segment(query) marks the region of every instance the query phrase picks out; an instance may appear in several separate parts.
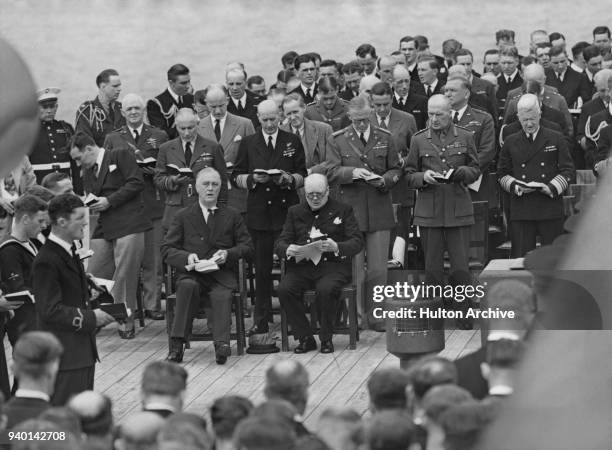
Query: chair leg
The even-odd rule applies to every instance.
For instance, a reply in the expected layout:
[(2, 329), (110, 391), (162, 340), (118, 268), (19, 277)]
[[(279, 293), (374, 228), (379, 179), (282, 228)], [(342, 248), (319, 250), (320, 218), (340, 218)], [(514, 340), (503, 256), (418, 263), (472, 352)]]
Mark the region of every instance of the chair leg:
[(281, 320), (281, 351), (285, 352), (289, 351), (288, 340), (288, 325), (287, 320), (286, 313), (284, 309), (281, 304), (280, 310)]
[(144, 315), (145, 317), (144, 306), (144, 298), (143, 300), (144, 295), (143, 282), (142, 271), (139, 276), (137, 290), (136, 295), (136, 299), (138, 314), (138, 321), (141, 328), (145, 326), (145, 322)]
[(235, 306), (236, 329), (237, 343), (237, 351), (238, 355), (244, 355), (245, 339), (244, 314), (243, 307), (243, 301), (242, 296), (238, 293), (234, 293), (233, 297)]
[(170, 351), (171, 345), (171, 337), (172, 327), (174, 316), (174, 305), (175, 299), (168, 296), (166, 302), (166, 327), (168, 338), (168, 347)]
[(357, 314), (356, 301), (355, 290), (352, 290), (345, 300), (348, 302), (349, 324), (349, 349), (353, 350), (356, 349), (356, 343), (359, 339), (359, 334), (357, 320)]

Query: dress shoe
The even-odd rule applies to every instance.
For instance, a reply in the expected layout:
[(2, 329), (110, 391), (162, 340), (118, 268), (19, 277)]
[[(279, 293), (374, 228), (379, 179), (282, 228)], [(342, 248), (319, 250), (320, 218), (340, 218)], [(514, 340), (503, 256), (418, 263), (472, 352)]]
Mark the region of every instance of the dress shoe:
[(147, 318), (153, 320), (164, 320), (165, 318), (165, 313), (161, 311), (147, 310), (145, 310), (145, 318)]
[(231, 348), (228, 344), (224, 343), (215, 343), (215, 356), (217, 365), (222, 365), (226, 363), (227, 359), (231, 354)]
[(249, 337), (258, 334), (264, 334), (269, 332), (269, 328), (266, 322), (265, 326), (261, 326), (257, 324), (255, 324), (248, 330), (246, 334), (248, 338)]
[(316, 342), (312, 336), (310, 336), (303, 338), (299, 339), (299, 344), (295, 347), (294, 352), (294, 353), (298, 354), (302, 354), (317, 349), (317, 345)]
[(165, 360), (178, 363), (182, 362), (184, 353), (183, 343), (181, 339), (177, 338), (171, 338), (170, 345), (170, 350), (167, 358)]
[(133, 327), (132, 329), (126, 330), (118, 330), (118, 335), (119, 335), (121, 339), (134, 339), (135, 337), (135, 330)]
[(324, 340), (326, 341), (321, 341), (321, 347), (320, 352), (324, 354), (332, 353), (334, 352), (334, 348), (333, 344), (331, 340)]

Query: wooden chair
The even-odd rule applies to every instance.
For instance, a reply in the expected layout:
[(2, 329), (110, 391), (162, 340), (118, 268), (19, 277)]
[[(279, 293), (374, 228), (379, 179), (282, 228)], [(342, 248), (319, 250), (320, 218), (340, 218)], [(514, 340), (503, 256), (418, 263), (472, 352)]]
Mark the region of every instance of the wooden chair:
[[(246, 344), (246, 339), (244, 319), (244, 305), (246, 301), (247, 289), (246, 265), (244, 260), (240, 259), (238, 266), (238, 290), (234, 291), (232, 295), (232, 307), (235, 318), (235, 332), (230, 333), (230, 339), (237, 341), (237, 351), (238, 355), (243, 355)], [(171, 333), (176, 300), (175, 287), (175, 270), (170, 266), (166, 266), (166, 323), (169, 346), (170, 346)], [(194, 333), (191, 329), (186, 339), (185, 347), (190, 348), (190, 341), (213, 341), (212, 333)], [(195, 318), (203, 318), (199, 314)]]
[[(340, 308), (336, 324), (334, 327), (334, 334), (349, 334), (349, 349), (354, 350), (359, 339), (359, 335), (357, 310), (356, 287), (351, 283), (342, 288), (340, 295)], [(316, 291), (312, 290), (306, 290), (303, 295), (303, 300), (305, 304), (310, 306), (310, 316), (311, 328), (314, 333), (318, 332), (318, 312), (316, 306)], [(281, 304), (280, 310), (281, 320), (281, 347), (282, 351), (289, 351), (289, 347), (288, 338), (291, 333), (289, 332), (286, 312)], [(281, 259), (281, 279), (285, 272), (285, 260)]]

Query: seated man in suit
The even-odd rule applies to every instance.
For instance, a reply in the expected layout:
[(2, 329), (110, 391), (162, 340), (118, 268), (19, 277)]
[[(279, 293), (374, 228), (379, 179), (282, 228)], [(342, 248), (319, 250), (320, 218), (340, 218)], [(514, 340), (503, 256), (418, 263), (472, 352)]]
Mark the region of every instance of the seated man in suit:
[(143, 373), (141, 383), (141, 397), (143, 410), (156, 413), (161, 417), (166, 418), (171, 415), (182, 411), (187, 379), (187, 371), (182, 367), (177, 364), (165, 361), (154, 361), (146, 366)]
[[(145, 210), (142, 195), (144, 184), (142, 173), (136, 162), (134, 153), (119, 149), (108, 150), (97, 146), (91, 137), (83, 133), (77, 133), (71, 143), (71, 156), (83, 170), (83, 181), (85, 192), (97, 196), (96, 202), (91, 205), (89, 210), (99, 213), (97, 225), (91, 237), (91, 249), (95, 252), (90, 261), (89, 270), (94, 276), (115, 281), (111, 294), (117, 302), (124, 302), (128, 308), (135, 312), (138, 279), (145, 248), (145, 232), (153, 228)], [(120, 327), (119, 334), (122, 339), (131, 339), (135, 336), (133, 316), (130, 317), (125, 325)]]
[[(196, 203), (197, 195), (194, 188), (196, 173), (204, 167), (213, 167), (220, 173), (222, 181), (220, 201), (224, 203), (227, 199), (227, 174), (225, 161), (222, 148), (217, 142), (206, 139), (198, 134), (197, 126), (198, 117), (191, 109), (183, 108), (176, 115), (176, 127), (179, 137), (165, 143), (160, 147), (157, 159), (154, 181), (155, 185), (166, 193), (166, 205), (162, 222), (162, 228), (166, 231), (175, 214), (181, 209)], [(182, 174), (170, 174), (168, 167), (171, 163), (180, 169), (185, 168), (191, 169), (192, 173), (188, 175)]]
[[(165, 262), (177, 269), (178, 274), (176, 297), (176, 310), (171, 332), (171, 347), (167, 360), (181, 363), (183, 356), (183, 345), (193, 317), (201, 300), (202, 294), (206, 295), (205, 310), (214, 339), (217, 364), (224, 364), (231, 353), (230, 342), (232, 291), (237, 288), (236, 264), (239, 259), (248, 257), (253, 249), (250, 237), (240, 214), (236, 211), (217, 203), (223, 180), (214, 168), (205, 168), (198, 173), (195, 183), (199, 201), (177, 213), (166, 235), (162, 248), (162, 257)], [(220, 267), (213, 271), (199, 273), (197, 263), (201, 260), (212, 260)], [(186, 271), (186, 265), (196, 265), (191, 271)]]
[[(306, 203), (301, 203), (289, 209), (284, 227), (276, 243), (276, 253), (280, 258), (288, 258), (287, 271), (278, 288), (279, 301), (287, 313), (287, 317), (295, 338), (300, 342), (294, 351), (298, 353), (305, 353), (317, 347), (305, 313), (302, 298), (303, 291), (314, 288), (317, 292), (317, 305), (320, 312), (320, 327), (321, 353), (330, 353), (334, 351), (332, 340), (334, 323), (339, 305), (339, 294), (342, 287), (351, 280), (352, 269), (351, 258), (363, 248), (363, 239), (351, 206), (341, 203), (329, 198), (329, 189), (326, 177), (320, 174), (312, 174), (305, 179)], [(315, 231), (328, 238), (318, 241), (318, 250), (321, 254), (321, 260), (317, 262), (302, 259), (303, 246), (315, 241)]]
[(13, 368), (15, 376), (19, 378), (19, 387), (14, 396), (3, 408), (3, 413), (8, 417), (7, 429), (11, 429), (20, 422), (37, 417), (42, 412), (50, 407), (50, 397), (53, 393), (61, 355), (64, 350), (58, 339), (49, 332), (37, 332), (24, 333), (15, 345), (13, 355)]
[(285, 116), (288, 120), (287, 125), (283, 125), (279, 128), (293, 133), (299, 136), (304, 147), (306, 162), (306, 168), (308, 173), (320, 173), (325, 174), (326, 170), (324, 164), (327, 157), (327, 151), (328, 141), (333, 131), (332, 127), (325, 123), (305, 118), (306, 105), (303, 99), (299, 94), (291, 93), (284, 98), (282, 106)]
[[(201, 120), (198, 125), (198, 133), (205, 138), (221, 145), (223, 149), (225, 161), (230, 173), (236, 161), (239, 146), (243, 138), (255, 132), (252, 122), (248, 119), (228, 112), (229, 94), (225, 86), (218, 84), (211, 84), (206, 89), (205, 101), (211, 115)], [(246, 212), (246, 191), (230, 188), (228, 192), (228, 206), (235, 208), (242, 213)]]

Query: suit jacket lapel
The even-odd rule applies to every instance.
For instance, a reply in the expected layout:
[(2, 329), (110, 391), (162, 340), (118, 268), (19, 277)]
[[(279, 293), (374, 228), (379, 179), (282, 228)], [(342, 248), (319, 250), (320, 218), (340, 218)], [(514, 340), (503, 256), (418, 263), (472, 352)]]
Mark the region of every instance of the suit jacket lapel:
[(274, 150), (273, 154), (269, 157), (268, 161), (269, 167), (267, 168), (275, 168), (285, 148), (287, 142), (284, 137), (284, 132), (279, 129), (277, 136)]
[(225, 225), (227, 221), (226, 209), (222, 208), (218, 208), (213, 216), (209, 215), (208, 225), (210, 232), (209, 237), (209, 241), (211, 244), (216, 241), (217, 235), (220, 231), (226, 229)]
[(530, 142), (524, 132), (525, 131), (521, 131), (522, 136), (521, 137), (524, 141), (523, 145), (523, 149), (522, 155), (523, 157), (522, 162), (525, 163), (532, 159), (536, 155), (539, 153), (539, 149), (541, 145), (543, 138), (542, 136), (543, 134), (541, 127), (538, 132), (534, 143)]
[[(224, 149), (231, 144), (234, 137), (236, 131), (237, 125), (233, 119), (228, 113), (226, 120), (221, 136), (220, 142), (219, 142)], [(214, 131), (213, 134), (214, 136)]]
[(201, 237), (208, 239), (210, 232), (209, 227), (204, 219), (202, 211), (200, 207), (199, 201), (195, 200), (197, 201), (191, 206), (191, 213), (187, 216), (197, 232)]
[[(186, 161), (184, 152), (180, 138), (177, 138), (173, 143), (174, 152), (182, 164), (182, 167), (186, 167)], [(192, 156), (192, 160), (193, 162), (193, 158)]]
[(204, 152), (204, 143), (202, 138), (198, 135), (195, 141), (191, 159), (189, 167), (191, 168), (197, 160)]
[(366, 154), (370, 152), (374, 147), (376, 143), (376, 137), (374, 132), (374, 128), (371, 124), (370, 128), (370, 132), (366, 147), (365, 146), (364, 154)]
[(67, 253), (65, 249), (55, 242), (47, 239), (47, 243), (52, 246), (54, 250), (60, 257), (60, 258), (64, 260), (66, 267), (72, 270), (76, 273), (80, 274), (80, 271), (77, 265), (76, 261), (73, 260), (71, 256)]
[[(268, 161), (268, 167), (255, 167), (258, 169), (266, 169), (271, 168), (269, 161), (271, 157), (270, 153), (267, 147), (267, 144), (261, 131), (262, 130), (257, 130), (257, 136), (256, 151), (262, 156), (263, 160)], [(278, 136), (277, 138), (277, 147), (278, 145)]]
[(110, 155), (109, 151), (105, 151), (102, 162), (99, 168), (99, 173), (97, 178), (94, 183), (94, 192), (100, 192), (102, 186), (105, 178), (109, 170), (109, 163)]
[(471, 120), (472, 116), (472, 115), (470, 111), (470, 107), (468, 106), (464, 112), (464, 113), (459, 121), (458, 125), (464, 127), (468, 125)]
[(318, 140), (317, 129), (309, 122), (306, 119), (304, 122), (304, 140), (303, 138), (304, 149), (306, 153), (310, 153), (310, 161), (314, 163), (320, 163), (320, 154), (318, 158), (314, 158), (318, 152), (317, 146)]

